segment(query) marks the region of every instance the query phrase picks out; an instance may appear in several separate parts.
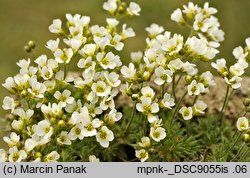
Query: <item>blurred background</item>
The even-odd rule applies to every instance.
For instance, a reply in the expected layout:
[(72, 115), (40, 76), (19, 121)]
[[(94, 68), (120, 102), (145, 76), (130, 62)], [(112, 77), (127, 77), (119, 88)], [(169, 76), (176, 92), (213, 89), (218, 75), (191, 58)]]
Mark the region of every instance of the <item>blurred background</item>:
[[(18, 71), (16, 63), (19, 59), (30, 57), (23, 50), (24, 45), (30, 40), (34, 40), (38, 44), (34, 54), (37, 56), (43, 53), (47, 54), (48, 50), (44, 46), (48, 40), (56, 38), (56, 36), (49, 33), (48, 28), (54, 18), (59, 18), (64, 19), (65, 13), (79, 13), (83, 15), (87, 15), (91, 17), (91, 24), (105, 24), (106, 13), (102, 8), (103, 0), (17, 0), (13, 1), (7, 0), (0, 0), (0, 19), (1, 23), (0, 34), (0, 83), (3, 83), (7, 77), (15, 75)], [(143, 49), (145, 45), (145, 38), (146, 34), (144, 29), (152, 23), (157, 23), (165, 27), (166, 30), (183, 34), (185, 36), (189, 33), (188, 29), (180, 26), (170, 20), (170, 14), (177, 8), (189, 2), (188, 0), (134, 0), (141, 5), (142, 9), (141, 16), (124, 20), (128, 24), (133, 27), (137, 35), (135, 39), (129, 39), (121, 56), (124, 63), (129, 63), (129, 52)], [(225, 57), (231, 63), (235, 62), (232, 56), (232, 49), (239, 45), (245, 45), (244, 39), (250, 36), (250, 26), (249, 19), (250, 0), (209, 0), (211, 6), (215, 7), (219, 10), (217, 16), (221, 23), (221, 28), (226, 32), (225, 40), (220, 47), (221, 53), (216, 57)], [(0, 101), (8, 93), (1, 85), (0, 90)], [(193, 2), (203, 6), (205, 1), (201, 0), (194, 0)], [(2, 108), (0, 110), (0, 116), (4, 116), (4, 112)]]

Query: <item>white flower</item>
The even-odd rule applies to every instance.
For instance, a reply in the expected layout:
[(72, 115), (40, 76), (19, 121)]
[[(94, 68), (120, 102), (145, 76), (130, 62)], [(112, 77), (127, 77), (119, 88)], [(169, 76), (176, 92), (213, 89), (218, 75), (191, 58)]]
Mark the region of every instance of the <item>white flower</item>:
[(155, 37), (153, 36), (157, 36), (157, 35), (162, 33), (164, 30), (164, 28), (163, 27), (158, 25), (159, 24), (153, 24), (155, 23), (151, 24), (151, 26), (146, 28), (146, 31), (150, 34), (148, 35)]
[(205, 111), (207, 107), (207, 104), (204, 102), (200, 100), (197, 100), (195, 104), (194, 105), (194, 115), (198, 115), (199, 116), (205, 114), (204, 110)]
[(62, 131), (60, 135), (57, 139), (57, 142), (64, 145), (71, 145), (71, 142), (70, 137), (68, 133), (69, 132), (63, 131)]
[(155, 93), (153, 89), (151, 87), (147, 86), (145, 88), (144, 86), (141, 90), (141, 92), (142, 96), (148, 98), (153, 99), (155, 95)]
[(73, 104), (74, 100), (73, 96), (72, 98), (71, 95), (71, 91), (70, 91), (66, 89), (66, 91), (65, 89), (62, 93), (58, 91), (55, 92), (54, 97), (59, 101), (58, 105), (62, 107), (64, 107), (68, 104)]
[(0, 164), (2, 162), (6, 162), (7, 160), (7, 154), (5, 150), (4, 149), (0, 149)]
[(198, 31), (199, 30), (203, 31), (201, 32), (206, 32), (210, 26), (210, 22), (208, 18), (205, 18), (203, 14), (201, 13), (200, 13), (195, 16), (195, 20), (193, 26), (194, 30)]
[[(238, 62), (231, 66), (230, 66), (229, 70), (231, 75), (233, 76), (231, 77), (236, 76), (240, 76), (244, 74), (244, 69), (248, 67), (248, 64), (245, 60), (244, 64), (238, 63)], [(241, 61), (243, 61), (242, 59)]]
[(84, 137), (83, 133), (83, 129), (84, 127), (82, 123), (79, 123), (75, 125), (71, 130), (69, 134), (70, 141), (71, 140), (76, 140), (78, 137), (81, 141)]
[(85, 44), (83, 48), (78, 52), (82, 55), (84, 55), (93, 56), (95, 52), (97, 47), (96, 44), (90, 43), (92, 44)]
[(62, 27), (61, 29), (62, 23), (63, 22), (59, 19), (57, 19), (53, 20), (53, 23), (49, 26), (49, 30), (51, 33), (55, 33), (58, 34), (63, 32)]
[(100, 129), (96, 135), (96, 139), (98, 143), (99, 142), (102, 147), (107, 148), (109, 146), (109, 142), (113, 140), (114, 138), (113, 132), (106, 127), (107, 126), (102, 126), (102, 128)]
[(37, 145), (37, 142), (31, 138), (30, 138), (26, 140), (25, 143), (25, 151), (29, 152), (33, 150)]
[(90, 115), (93, 117), (95, 117), (97, 115), (101, 114), (103, 112), (101, 108), (92, 103), (89, 104), (87, 103), (86, 102), (84, 106), (87, 107), (88, 110)]
[(82, 16), (82, 18), (80, 14), (77, 14), (73, 15), (68, 13), (67, 12), (66, 17), (68, 21), (68, 24), (71, 28), (71, 26), (76, 27), (74, 26), (79, 27), (84, 27), (88, 25), (90, 21), (90, 17), (86, 16)]
[(9, 149), (9, 155), (10, 153), (9, 158), (9, 162), (20, 162), (28, 157), (27, 156), (27, 155), (25, 151), (23, 150), (18, 151), (18, 148), (15, 146)]
[(131, 52), (130, 56), (131, 54), (131, 60), (136, 63), (140, 63), (141, 60), (143, 56), (143, 53), (140, 51), (136, 52)]
[(152, 103), (152, 100), (151, 99), (144, 96), (142, 96), (141, 99), (141, 103), (137, 103), (136, 105), (136, 109), (140, 112), (142, 112), (148, 114), (153, 113), (157, 113), (159, 111), (159, 107), (157, 103)]
[(30, 64), (30, 59), (27, 60), (23, 59), (18, 62), (17, 63), (18, 66), (22, 69), (28, 69), (28, 68)]
[(166, 70), (162, 67), (161, 66), (155, 69), (155, 71), (156, 79), (155, 77), (154, 82), (159, 85), (163, 85), (166, 81), (168, 83), (172, 82), (172, 78), (173, 72), (170, 70)]
[(17, 108), (14, 112), (14, 114), (20, 117), (20, 119), (24, 120), (24, 121), (28, 122), (33, 115), (34, 114), (34, 110), (29, 109), (26, 111), (22, 108)]
[(113, 69), (115, 68), (117, 63), (116, 60), (120, 60), (118, 56), (116, 56), (111, 52), (107, 53), (105, 56), (101, 53), (98, 53), (97, 56), (97, 60), (103, 69)]
[(182, 116), (184, 120), (188, 120), (192, 119), (193, 115), (193, 112), (192, 107), (187, 107), (183, 106), (179, 111), (179, 112)]
[(188, 61), (184, 63), (183, 64), (181, 69), (184, 73), (185, 71), (188, 75), (192, 76), (196, 75), (198, 73), (198, 69), (194, 67), (196, 67), (196, 65), (191, 63), (188, 62)]
[(58, 38), (55, 40), (50, 40), (48, 41), (46, 46), (45, 47), (49, 49), (54, 53), (58, 48), (60, 41), (60, 39)]
[(142, 150), (137, 150), (136, 149), (135, 154), (138, 159), (140, 159), (141, 162), (144, 162), (148, 159), (149, 155), (148, 157), (148, 152), (144, 149), (140, 149)]
[(45, 120), (41, 121), (40, 121), (37, 126), (35, 132), (38, 136), (44, 137), (46, 140), (46, 138), (50, 138), (52, 136), (53, 132), (53, 128), (50, 123), (49, 121)]
[(128, 14), (132, 16), (134, 15), (138, 16), (141, 14), (139, 14), (141, 10), (140, 6), (136, 3), (134, 2), (130, 2), (129, 7), (127, 9)]
[(199, 39), (195, 36), (191, 37), (190, 39), (190, 36), (187, 40), (185, 44), (187, 48), (188, 51), (195, 55), (199, 55), (202, 56), (206, 54), (208, 49), (207, 45), (200, 39)]
[(122, 37), (123, 39), (130, 38), (135, 36), (135, 33), (133, 29), (131, 28), (126, 28), (127, 26), (125, 23), (122, 27)]
[(152, 127), (151, 126), (150, 133), (151, 138), (157, 142), (159, 142), (165, 138), (166, 137), (166, 133), (164, 128), (160, 127), (156, 128)]
[(72, 57), (73, 57), (73, 50), (70, 48), (66, 48), (62, 50), (61, 49), (57, 49), (54, 53), (55, 59), (58, 63), (68, 63), (70, 62)]
[(112, 87), (118, 87), (120, 85), (121, 81), (119, 79), (119, 75), (114, 72), (108, 73), (109, 72), (105, 72), (104, 75), (108, 85), (110, 85)]
[(52, 152), (45, 156), (45, 161), (48, 162), (57, 162), (57, 161), (60, 157), (60, 156), (56, 151), (52, 151)]
[(13, 98), (6, 96), (3, 101), (2, 109), (3, 108), (5, 110), (11, 110), (11, 113), (13, 113), (15, 109), (15, 102)]
[(115, 28), (119, 23), (119, 21), (117, 19), (113, 18), (106, 18), (106, 22), (107, 22), (109, 28)]
[(29, 80), (30, 88), (28, 88), (28, 92), (33, 96), (39, 98), (43, 98), (44, 96), (45, 91), (46, 93), (46, 87), (43, 83), (39, 83), (35, 77), (34, 78), (30, 78)]
[(236, 125), (239, 131), (243, 131), (248, 129), (249, 127), (249, 122), (247, 118), (245, 117), (242, 117), (238, 118)]
[(62, 106), (58, 105), (59, 104), (53, 103), (52, 106), (50, 102), (48, 105), (48, 106), (44, 104), (41, 106), (41, 110), (43, 113), (45, 117), (46, 118), (50, 119), (52, 117), (58, 117), (62, 115)]
[(100, 104), (100, 108), (103, 110), (107, 110), (108, 108), (112, 109), (115, 108), (115, 103), (113, 98), (115, 97), (113, 96), (105, 96), (101, 102)]
[(132, 80), (136, 79), (136, 71), (135, 67), (133, 63), (129, 63), (129, 67), (125, 66), (124, 65), (121, 69), (121, 72), (124, 78), (131, 79)]
[(171, 15), (171, 20), (172, 20), (178, 23), (185, 23), (185, 21), (183, 17), (181, 9), (179, 9), (179, 8), (175, 10)]
[(66, 45), (72, 49), (75, 54), (81, 46), (82, 44), (82, 40), (80, 40), (75, 38), (71, 38), (69, 39), (65, 39), (63, 40)]
[(10, 147), (16, 146), (20, 140), (20, 135), (18, 135), (14, 132), (13, 131), (10, 135), (10, 137), (5, 137), (7, 136), (3, 137), (3, 139), (8, 145)]
[(138, 143), (138, 145), (144, 148), (149, 148), (151, 144), (150, 141), (149, 137), (142, 137), (141, 140), (142, 141)]
[(223, 57), (222, 59), (217, 59), (215, 64), (213, 61), (211, 64), (211, 66), (217, 70), (219, 74), (220, 73), (222, 76), (226, 71), (227, 73), (226, 61)]
[(82, 133), (84, 137), (91, 137), (96, 135), (97, 133), (96, 128), (99, 128), (101, 125), (101, 121), (98, 119), (91, 120), (89, 119), (84, 119), (82, 123), (84, 127), (83, 126)]
[(178, 58), (174, 60), (171, 60), (168, 65), (169, 69), (173, 70), (171, 71), (176, 71), (181, 69), (183, 65), (183, 62)]
[(89, 162), (100, 162), (100, 159), (98, 158), (94, 155), (90, 155), (89, 158)]
[(17, 88), (21, 90), (28, 88), (29, 82), (28, 81), (30, 78), (27, 74), (23, 75), (19, 74), (15, 76), (14, 79), (14, 80), (18, 87)]
[(191, 83), (192, 84), (189, 84), (187, 88), (188, 88), (188, 93), (190, 96), (195, 95), (197, 96), (198, 95), (201, 93), (204, 93), (206, 91), (203, 84), (201, 83), (197, 83), (196, 79), (195, 81), (194, 79)]
[(23, 128), (24, 124), (23, 120), (13, 120), (11, 124), (11, 126), (15, 131), (19, 131)]
[(74, 112), (71, 117), (69, 121), (69, 123), (74, 125), (78, 123), (82, 123), (84, 120), (88, 120), (90, 116), (89, 115), (88, 108), (85, 106), (81, 108), (80, 111), (81, 112)]
[(239, 83), (243, 80), (241, 79), (243, 78), (236, 76), (233, 77), (228, 79), (227, 77), (224, 78), (226, 83), (232, 87), (234, 89), (238, 89), (241, 85), (241, 83)]
[(101, 27), (97, 25), (92, 26), (90, 28), (90, 32), (96, 37), (104, 37), (108, 34), (109, 34), (107, 29), (105, 27), (101, 26)]
[(214, 7), (209, 7), (209, 3), (207, 2), (205, 2), (204, 5), (203, 10), (206, 14), (207, 15), (211, 15), (217, 13), (217, 9), (213, 8)]
[(167, 52), (168, 52), (168, 53), (170, 56), (177, 53), (182, 49), (183, 45), (183, 36), (182, 36), (178, 34), (174, 34), (174, 36), (173, 37), (169, 39), (164, 42), (163, 41), (162, 48), (163, 50)]
[(124, 45), (124, 44), (125, 43), (121, 42), (122, 38), (122, 36), (116, 34), (112, 39), (110, 42), (110, 45), (114, 47), (117, 51), (121, 51), (123, 49)]
[(6, 82), (1, 85), (6, 88), (8, 90), (13, 93), (15, 93), (16, 85), (13, 77), (9, 77), (4, 81)]
[(81, 110), (79, 109), (82, 108), (82, 104), (80, 99), (78, 99), (76, 103), (75, 99), (72, 104), (67, 104), (65, 108), (65, 111), (69, 113), (73, 113), (73, 112)]
[(172, 108), (175, 104), (174, 100), (171, 96), (170, 94), (166, 93), (165, 92), (163, 99), (162, 98), (161, 104), (165, 107), (169, 109), (173, 109)]
[(203, 72), (200, 76), (200, 79), (204, 86), (206, 87), (211, 85), (215, 85), (215, 81), (213, 79), (213, 74), (209, 71), (205, 71), (207, 72)]
[(188, 18), (193, 18), (194, 16), (195, 15), (202, 10), (201, 9), (201, 8), (197, 6), (199, 5), (195, 5), (191, 2), (189, 2), (187, 7), (185, 4), (183, 7), (184, 8), (183, 13), (185, 13), (186, 14)]
[(114, 123), (119, 121), (122, 117), (122, 113), (116, 111), (116, 109), (112, 109), (109, 113), (104, 116), (104, 121), (108, 124), (114, 124)]
[(108, 87), (106, 83), (102, 81), (98, 81), (97, 83), (93, 83), (91, 88), (94, 93), (98, 96), (103, 97), (109, 95), (111, 91), (111, 87), (109, 85)]
[(115, 12), (117, 8), (117, 0), (109, 0), (106, 2), (104, 2), (103, 7), (105, 10), (110, 12), (111, 13)]

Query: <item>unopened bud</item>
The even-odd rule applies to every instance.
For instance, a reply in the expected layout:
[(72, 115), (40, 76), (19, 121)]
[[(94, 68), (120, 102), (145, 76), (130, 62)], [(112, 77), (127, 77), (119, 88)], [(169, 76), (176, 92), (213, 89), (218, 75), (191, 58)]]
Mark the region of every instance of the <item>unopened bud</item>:
[(41, 158), (42, 156), (43, 155), (39, 152), (38, 151), (35, 155), (35, 158)]
[(58, 123), (59, 126), (65, 126), (65, 121), (63, 120), (59, 120)]
[(250, 104), (250, 98), (245, 98), (243, 102), (245, 106), (249, 106)]
[(32, 50), (27, 44), (24, 48), (24, 50), (28, 53), (30, 53)]
[(36, 46), (34, 42), (35, 41), (30, 41), (29, 40), (28, 45), (31, 49), (34, 49)]
[(246, 107), (245, 106), (245, 111), (249, 113), (250, 111), (250, 106)]
[(250, 135), (248, 133), (244, 133), (246, 134), (243, 134), (242, 139), (244, 142), (249, 143), (250, 143)]
[(187, 83), (191, 83), (192, 79), (192, 77), (188, 75), (187, 75), (185, 79), (185, 80)]

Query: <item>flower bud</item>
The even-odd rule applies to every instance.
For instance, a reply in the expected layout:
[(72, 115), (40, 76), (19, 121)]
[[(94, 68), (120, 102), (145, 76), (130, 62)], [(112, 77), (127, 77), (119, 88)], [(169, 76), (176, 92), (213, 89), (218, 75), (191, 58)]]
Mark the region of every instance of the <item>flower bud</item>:
[(62, 127), (65, 126), (65, 121), (63, 120), (59, 120), (58, 123), (58, 125)]
[(147, 81), (150, 79), (150, 72), (146, 71), (143, 73), (143, 78), (146, 82)]
[(30, 53), (32, 50), (27, 44), (24, 48), (24, 50), (28, 53)]
[(34, 49), (36, 46), (34, 42), (35, 41), (29, 41), (28, 43), (28, 47), (31, 47), (29, 48)]
[(192, 79), (192, 77), (188, 75), (187, 75), (185, 79), (185, 80), (187, 83), (191, 83)]
[(250, 98), (245, 98), (243, 102), (245, 106), (249, 106), (250, 104)]
[(42, 156), (43, 155), (39, 152), (38, 151), (35, 155), (35, 158), (41, 158)]
[(248, 112), (250, 112), (250, 106), (246, 107), (245, 106), (245, 111)]
[(248, 133), (244, 133), (246, 134), (243, 134), (242, 139), (244, 142), (249, 143), (250, 143), (250, 135)]

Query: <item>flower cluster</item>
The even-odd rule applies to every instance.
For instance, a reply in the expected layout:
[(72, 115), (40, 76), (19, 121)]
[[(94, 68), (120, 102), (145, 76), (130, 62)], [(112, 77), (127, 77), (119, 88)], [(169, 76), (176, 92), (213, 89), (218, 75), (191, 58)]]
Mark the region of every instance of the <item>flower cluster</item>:
[[(122, 64), (120, 58), (115, 52), (123, 49), (125, 39), (135, 36), (135, 32), (125, 24), (122, 25), (121, 31), (118, 30), (119, 21), (115, 18), (106, 18), (107, 26), (90, 25), (90, 17), (77, 14), (66, 14), (67, 21), (65, 27), (61, 19), (55, 19), (49, 27), (50, 32), (58, 35), (58, 38), (48, 41), (46, 46), (51, 52), (52, 56), (42, 55), (34, 59), (23, 59), (16, 63), (20, 68), (20, 72), (16, 76), (7, 78), (3, 86), (10, 92), (11, 96), (6, 96), (3, 101), (3, 108), (10, 111), (13, 118), (11, 125), (13, 130), (9, 137), (4, 137), (4, 141), (9, 145), (9, 151), (0, 150), (0, 161), (20, 162), (21, 161), (59, 161), (61, 154), (58, 148), (70, 145), (74, 142), (84, 141), (90, 137), (95, 137), (96, 141), (104, 148), (109, 147), (110, 142), (114, 140), (114, 134), (111, 127), (122, 118), (122, 114), (116, 110), (114, 100), (119, 91), (119, 86), (121, 82), (120, 77), (117, 73)], [(121, 12), (121, 6), (124, 7), (124, 3), (114, 0), (110, 0), (104, 3), (103, 7), (111, 13)], [(131, 3), (126, 9), (127, 15), (139, 15), (140, 7), (135, 3)], [(79, 72), (71, 72), (69, 66), (72, 61), (76, 61)], [(93, 154), (89, 159), (91, 162), (100, 161)], [(32, 51), (36, 47), (32, 44)], [(29, 41), (28, 48), (31, 44)]]
[(219, 42), (224, 40), (224, 33), (220, 28), (220, 24), (217, 18), (213, 15), (217, 13), (217, 9), (210, 7), (208, 2), (205, 3), (203, 7), (199, 7), (199, 6), (194, 4), (191, 2), (189, 2), (188, 5), (184, 5), (182, 10), (179, 8), (174, 11), (171, 15), (171, 19), (183, 25), (186, 25), (191, 27), (196, 33), (201, 34), (211, 41)]
[[(197, 60), (206, 61), (212, 60), (218, 52), (219, 42), (223, 41), (223, 31), (219, 29), (220, 25), (216, 17), (212, 16), (217, 10), (209, 7), (207, 3), (201, 8), (191, 3), (187, 6), (184, 6), (185, 10), (183, 10), (185, 17), (182, 14), (181, 10), (177, 9), (171, 16), (172, 19), (180, 23), (185, 24), (193, 20), (194, 26), (190, 26), (194, 32), (185, 40), (183, 36), (179, 34), (172, 34), (159, 25), (153, 24), (145, 29), (149, 35), (146, 40), (147, 46), (144, 52), (139, 51), (131, 53), (132, 62), (127, 66), (123, 66), (121, 70), (122, 75), (126, 80), (126, 84), (123, 84), (122, 91), (133, 99), (135, 103), (135, 108), (140, 112), (146, 115), (151, 127), (150, 137), (155, 141), (159, 141), (166, 136), (164, 128), (158, 127), (162, 124), (159, 116), (162, 111), (174, 109), (173, 114), (173, 119), (179, 111), (185, 121), (195, 117), (199, 117), (205, 114), (207, 106), (203, 101), (197, 100), (198, 96), (209, 92), (209, 86), (215, 85), (212, 73), (208, 71), (199, 74), (197, 66), (195, 63)], [(177, 104), (175, 93), (175, 89), (179, 81), (184, 76), (187, 86), (187, 90)], [(182, 100), (187, 94), (194, 98), (193, 106), (183, 106), (180, 110), (180, 105)], [(136, 152), (138, 158), (144, 161), (148, 153), (144, 149)], [(172, 93), (168, 93), (166, 89), (168, 85), (172, 85)], [(205, 28), (199, 28), (202, 24), (198, 25), (198, 19), (200, 24), (204, 21)], [(153, 135), (158, 135), (160, 139), (156, 139)], [(152, 87), (153, 82), (157, 87)], [(180, 78), (176, 81), (177, 75)], [(142, 154), (143, 156), (138, 156)]]

